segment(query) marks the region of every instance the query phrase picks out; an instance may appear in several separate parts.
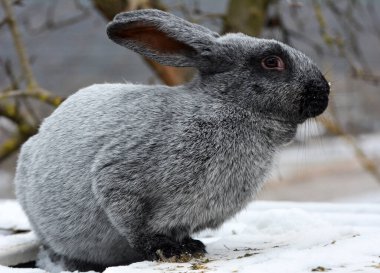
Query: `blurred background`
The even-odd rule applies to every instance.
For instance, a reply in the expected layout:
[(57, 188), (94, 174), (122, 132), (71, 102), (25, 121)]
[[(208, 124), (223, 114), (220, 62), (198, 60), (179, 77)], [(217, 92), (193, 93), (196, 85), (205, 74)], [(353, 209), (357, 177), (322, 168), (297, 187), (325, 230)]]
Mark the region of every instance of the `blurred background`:
[(14, 198), (13, 180), (18, 151), (23, 142), (37, 132), (40, 122), (47, 116), (68, 96), (83, 87), (96, 83), (129, 81), (137, 83), (177, 85), (190, 80), (194, 72), (190, 69), (180, 69), (161, 66), (113, 43), (106, 37), (105, 25), (117, 12), (146, 8), (156, 8), (165, 10), (221, 33), (240, 32), (253, 36), (280, 40), (304, 52), (315, 60), (332, 85), (331, 101), (328, 110), (323, 116), (305, 123), (299, 130), (295, 141), (279, 154), (273, 173), (258, 198), (268, 200), (354, 202), (380, 202), (380, 35), (380, 1), (362, 0), (319, 1), (275, 0), (189, 0), (185, 1), (153, 0), (49, 0), (0, 0), (0, 198)]

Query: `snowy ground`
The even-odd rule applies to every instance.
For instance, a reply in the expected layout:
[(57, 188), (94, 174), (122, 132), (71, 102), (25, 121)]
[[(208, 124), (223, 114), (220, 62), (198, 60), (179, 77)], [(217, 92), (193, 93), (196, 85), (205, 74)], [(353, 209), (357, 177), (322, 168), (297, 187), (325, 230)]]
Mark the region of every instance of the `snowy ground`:
[[(340, 204), (318, 203), (264, 202), (254, 202), (238, 216), (226, 223), (218, 231), (205, 231), (195, 236), (200, 239), (207, 245), (208, 254), (204, 258), (193, 260), (187, 263), (140, 262), (126, 266), (108, 268), (104, 273), (149, 272), (253, 272), (261, 273), (280, 272), (296, 273), (301, 272), (380, 272), (380, 204)], [(24, 230), (28, 228), (25, 218), (16, 203), (12, 202), (0, 203), (0, 230), (3, 230), (3, 236), (0, 232), (0, 259), (2, 251), (12, 243), (11, 238), (22, 235), (25, 237), (14, 239), (14, 244), (19, 246), (34, 242), (35, 238), (32, 234), (7, 235), (6, 230)], [(0, 272), (19, 273), (40, 273), (45, 271), (34, 269), (16, 269), (0, 266)]]

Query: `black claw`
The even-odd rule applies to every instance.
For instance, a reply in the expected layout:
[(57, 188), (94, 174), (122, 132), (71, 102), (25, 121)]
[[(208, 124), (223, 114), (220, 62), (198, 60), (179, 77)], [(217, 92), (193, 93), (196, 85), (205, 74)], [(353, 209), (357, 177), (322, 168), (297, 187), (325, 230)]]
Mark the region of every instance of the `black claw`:
[[(182, 254), (182, 250), (179, 244), (177, 243), (167, 243), (162, 245), (157, 249), (160, 250), (164, 257), (167, 258), (174, 257), (178, 257)], [(156, 257), (159, 258), (161, 257)]]
[(205, 245), (201, 241), (197, 240), (187, 237), (180, 242), (177, 241), (167, 236), (158, 235), (151, 239), (149, 246), (146, 250), (145, 258), (151, 260), (162, 260), (164, 261), (172, 259), (182, 259), (186, 258), (191, 259), (191, 257), (203, 256), (206, 252)]
[(182, 241), (182, 245), (185, 251), (189, 253), (190, 254), (203, 254), (207, 253), (205, 245), (200, 241), (199, 240), (195, 240), (189, 237), (187, 237)]
[(148, 259), (156, 260), (160, 260), (173, 257), (179, 257), (182, 253), (183, 252), (181, 246), (181, 244), (177, 242), (166, 236), (157, 236), (154, 238), (154, 242), (150, 242), (152, 243), (146, 256), (147, 256)]

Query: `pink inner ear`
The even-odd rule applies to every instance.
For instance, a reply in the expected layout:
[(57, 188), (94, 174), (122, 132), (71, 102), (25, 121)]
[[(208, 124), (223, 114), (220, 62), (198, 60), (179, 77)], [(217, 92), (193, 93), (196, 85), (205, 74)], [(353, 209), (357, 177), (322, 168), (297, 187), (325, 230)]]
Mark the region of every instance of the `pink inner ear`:
[(127, 27), (119, 29), (117, 32), (117, 36), (121, 38), (135, 41), (142, 44), (146, 47), (154, 51), (166, 54), (177, 54), (181, 53), (194, 51), (194, 49), (188, 45), (179, 41), (175, 40), (174, 38), (168, 37), (166, 33), (157, 29), (156, 27), (139, 22), (135, 22), (133, 23), (129, 23)]

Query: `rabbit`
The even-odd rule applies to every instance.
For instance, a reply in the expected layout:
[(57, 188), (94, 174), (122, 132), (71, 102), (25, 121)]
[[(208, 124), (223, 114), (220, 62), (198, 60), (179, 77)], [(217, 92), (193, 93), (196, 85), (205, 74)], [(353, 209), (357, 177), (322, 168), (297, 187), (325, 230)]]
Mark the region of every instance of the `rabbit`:
[(17, 197), (26, 213), (34, 231), (42, 243), (41, 253), (60, 264), (64, 270), (101, 270), (109, 266), (124, 265), (139, 261), (206, 253), (205, 245), (200, 241), (190, 238), (192, 234), (208, 228), (215, 229), (248, 205), (262, 186), (270, 170), (275, 154), (293, 139), (299, 124), (322, 113), (327, 108), (330, 89), (328, 82), (315, 64), (301, 52), (276, 40), (254, 38), (240, 33), (230, 33), (222, 36), (204, 27), (159, 10), (147, 9), (117, 14), (107, 27), (107, 34), (112, 41), (164, 65), (195, 68), (198, 72), (190, 83), (174, 87), (161, 85), (121, 84), (96, 84), (80, 90), (62, 103), (42, 124), (37, 134), (29, 139), (21, 149), (15, 179)]

